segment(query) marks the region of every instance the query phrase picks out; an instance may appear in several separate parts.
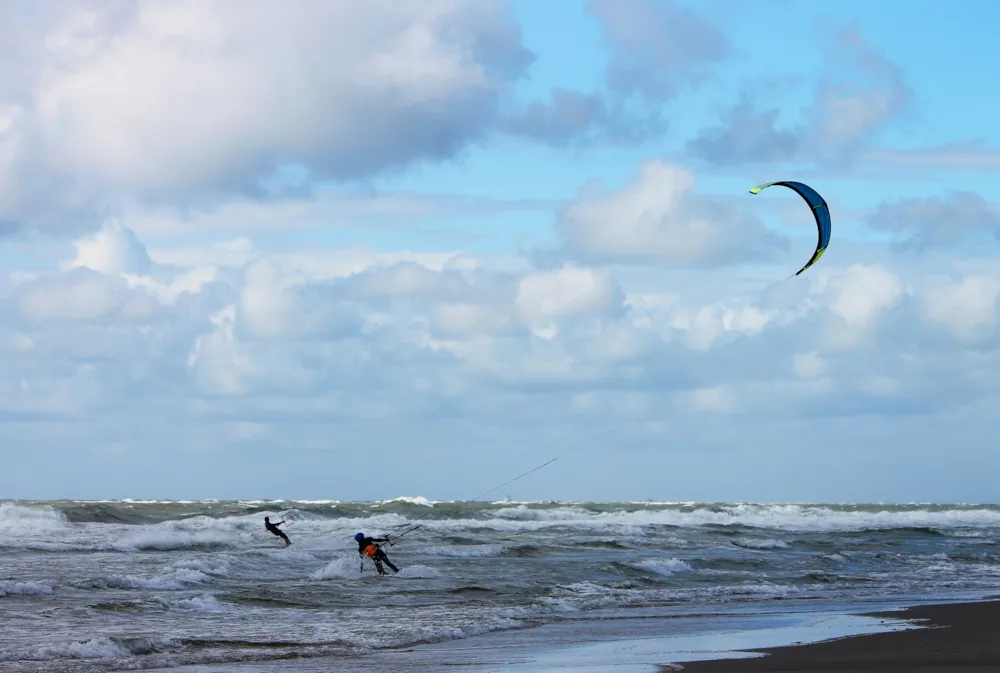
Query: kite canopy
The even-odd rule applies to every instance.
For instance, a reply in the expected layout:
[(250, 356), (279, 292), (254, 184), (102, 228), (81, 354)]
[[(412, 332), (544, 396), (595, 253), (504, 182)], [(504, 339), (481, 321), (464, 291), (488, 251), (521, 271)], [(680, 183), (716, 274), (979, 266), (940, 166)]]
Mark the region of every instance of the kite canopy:
[(750, 194), (756, 194), (768, 187), (778, 185), (784, 186), (798, 193), (810, 206), (816, 221), (818, 232), (818, 240), (816, 249), (809, 261), (794, 275), (799, 275), (819, 260), (830, 243), (832, 226), (829, 208), (823, 197), (810, 187), (802, 183), (793, 181), (777, 181), (760, 185), (750, 189)]

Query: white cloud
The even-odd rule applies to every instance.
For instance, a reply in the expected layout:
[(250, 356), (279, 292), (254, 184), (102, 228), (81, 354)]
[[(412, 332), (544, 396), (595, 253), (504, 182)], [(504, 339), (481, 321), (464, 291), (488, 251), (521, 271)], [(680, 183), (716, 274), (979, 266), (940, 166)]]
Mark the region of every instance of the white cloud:
[(956, 191), (943, 198), (937, 197), (922, 197), (883, 203), (876, 207), (868, 219), (868, 224), (874, 228), (912, 235), (904, 245), (913, 248), (924, 249), (934, 246), (945, 246), (969, 239), (983, 241), (988, 245), (1000, 238), (1000, 204), (991, 203), (976, 193), (965, 191)]
[(363, 321), (363, 310), (335, 286), (320, 281), (313, 283), (307, 275), (298, 270), (268, 259), (260, 259), (251, 264), (245, 271), (239, 302), (239, 320), (248, 337), (256, 339), (270, 339), (324, 337), (358, 331)]
[(447, 332), (460, 333), (492, 332), (502, 330), (510, 326), (510, 317), (499, 307), (478, 304), (458, 302), (440, 303), (435, 310), (435, 324), (441, 329)]
[(684, 85), (697, 85), (703, 81), (710, 66), (730, 55), (732, 48), (723, 32), (710, 21), (670, 0), (663, 2), (648, 0), (591, 0), (587, 5), (587, 10), (602, 20), (602, 27), (613, 50), (607, 72), (609, 87), (627, 94), (640, 93), (655, 100), (674, 97)]
[(826, 364), (822, 358), (816, 353), (797, 354), (794, 358), (793, 371), (796, 376), (803, 378), (814, 378), (823, 374), (826, 369)]
[(22, 333), (16, 333), (9, 337), (8, 344), (11, 348), (22, 351), (29, 351), (35, 348), (35, 340), (30, 335)]
[(235, 315), (235, 306), (228, 306), (212, 316), (211, 321), (215, 328), (212, 332), (196, 337), (186, 364), (195, 369), (200, 385), (209, 392), (227, 395), (239, 395), (247, 391), (247, 379), (252, 373), (252, 363), (244, 348), (238, 343), (234, 333)]
[[(489, 108), (499, 86), (482, 60), (496, 57), (481, 51), (485, 44), (516, 52), (516, 32), (489, 3), (434, 2), (403, 6), (386, 2), (366, 3), (362, 11), (351, 2), (320, 2), (308, 13), (279, 11), (268, 3), (210, 3), (192, 2), (139, 4), (135, 21), (108, 43), (94, 40), (87, 52), (74, 51), (70, 66), (52, 69), (36, 99), (42, 124), (56, 161), (132, 188), (171, 191), (195, 189), (206, 183), (253, 180), (280, 155), (300, 157), (308, 166), (335, 175), (351, 175), (424, 155), (445, 154), (476, 130), (477, 116)], [(79, 31), (92, 34), (93, 22)]]
[(825, 291), (825, 303), (834, 319), (829, 326), (826, 343), (829, 348), (848, 348), (856, 346), (870, 334), (881, 314), (896, 305), (904, 291), (901, 281), (883, 266), (870, 266), (854, 265), (839, 276), (832, 279)]
[(208, 266), (242, 267), (246, 265), (259, 254), (255, 249), (252, 241), (246, 237), (240, 237), (207, 245), (165, 248), (154, 248), (149, 253), (152, 260), (159, 264), (188, 267), (193, 266), (197, 267)]
[[(0, 493), (101, 496), (160, 490), (165, 497), (268, 497), (283, 482), (293, 497), (370, 497), (401, 485), (460, 498), (471, 469), (526, 463), (569, 444), (581, 459), (543, 486), (543, 497), (635, 496), (636, 491), (717, 484), (721, 464), (732, 482), (768, 479), (791, 453), (805, 471), (833, 452), (842, 466), (888, 445), (940, 467), (983, 456), (982, 438), (996, 434), (1000, 393), (1000, 267), (991, 238), (997, 231), (997, 195), (954, 192), (911, 200), (889, 164), (927, 159), (919, 151), (878, 154), (867, 147), (913, 100), (900, 69), (852, 30), (828, 32), (850, 63), (813, 82), (804, 109), (781, 105), (786, 73), (774, 73), (772, 104), (758, 108), (749, 89), (724, 122), (687, 146), (724, 168), (704, 178), (663, 160), (646, 161), (622, 184), (587, 186), (566, 200), (580, 173), (616, 181), (627, 155), (663, 156), (666, 145), (636, 146), (663, 131), (669, 112), (662, 103), (693, 90), (733, 49), (710, 23), (670, 2), (596, 0), (586, 4), (609, 48), (606, 71), (589, 73), (593, 92), (524, 77), (532, 60), (508, 5), (497, 0), (315, 1), (296, 13), (263, 0), (199, 0), (119, 2), (40, 0), (0, 5), (0, 234), (5, 235), (0, 292), (0, 411), (12, 469), (0, 472)], [(782, 164), (771, 167), (820, 181), (836, 212), (833, 250), (804, 276), (790, 277), (800, 253), (770, 269), (761, 264), (787, 243), (751, 214), (744, 188), (764, 180), (733, 172), (741, 160), (824, 165), (823, 175)], [(990, 143), (944, 145), (930, 161), (988, 165)], [(872, 242), (866, 225), (940, 245), (929, 252)], [(861, 178), (899, 200), (862, 210), (864, 192), (844, 186)], [(541, 153), (494, 139), (505, 133), (551, 144)], [(802, 204), (777, 199), (801, 233)], [(845, 168), (866, 155), (880, 160), (861, 175)], [(697, 117), (706, 99), (675, 101)], [(579, 439), (606, 437), (584, 449)]]
[[(128, 251), (145, 248), (127, 229), (110, 229), (96, 236), (82, 236), (62, 270), (25, 274), (0, 305), (7, 318), (0, 355), (9, 374), (0, 394), (0, 412), (93, 418), (79, 431), (100, 448), (131, 438), (125, 428), (172, 421), (149, 440), (167, 452), (175, 441), (219, 452), (296, 437), (294, 451), (321, 444), (319, 427), (339, 438), (408, 428), (433, 443), (443, 418), (461, 418), (472, 427), (514, 424), (525, 432), (551, 433), (569, 426), (596, 435), (610, 427), (637, 442), (697, 443), (707, 430), (699, 424), (741, 418), (755, 428), (798, 420), (934, 409), (998, 389), (1000, 361), (981, 349), (995, 330), (994, 303), (1000, 291), (1000, 275), (974, 274), (946, 282), (892, 266), (824, 266), (822, 274), (790, 280), (801, 288), (775, 296), (777, 285), (752, 291), (731, 284), (662, 286), (662, 293), (634, 292), (612, 271), (577, 264), (539, 270), (529, 262), (426, 254), (367, 255), (351, 262), (345, 250), (258, 252), (233, 268), (151, 262), (145, 275), (134, 274)], [(968, 333), (976, 335), (980, 355), (964, 350)], [(324, 270), (321, 259), (344, 261)], [(934, 323), (952, 330), (934, 335)]]
[(78, 269), (63, 275), (46, 278), (21, 286), (18, 291), (18, 308), (24, 316), (34, 321), (52, 321), (89, 322), (105, 320), (143, 320), (158, 313), (159, 308), (155, 299), (142, 289), (132, 290), (123, 279), (103, 275), (88, 269)]
[[(286, 163), (303, 165), (307, 175), (351, 179), (424, 159), (448, 157), (492, 128), (504, 90), (534, 59), (522, 45), (519, 30), (500, 2), (437, 0), (411, 4), (377, 0), (360, 5), (346, 0), (318, 0), (305, 11), (288, 12), (266, 1), (222, 2), (148, 0), (133, 4), (47, 5), (30, 16), (13, 4), (0, 11), (0, 38), (11, 45), (17, 69), (6, 92), (0, 91), (0, 166), (5, 166), (0, 183), (0, 216), (38, 214), (48, 199), (66, 207), (83, 205), (95, 198), (142, 199), (147, 197), (187, 199), (254, 190)], [(60, 190), (43, 193), (38, 184), (60, 182)]]
[(946, 281), (933, 285), (926, 290), (924, 301), (927, 316), (930, 320), (944, 325), (953, 331), (960, 339), (971, 340), (983, 334), (983, 329), (997, 324), (997, 300), (1000, 295), (1000, 281), (994, 277), (979, 275), (965, 277), (959, 282)]
[(562, 211), (558, 228), (571, 249), (592, 257), (659, 262), (711, 264), (751, 260), (773, 246), (778, 239), (767, 232), (762, 223), (739, 212), (736, 208), (694, 193), (696, 181), (692, 173), (660, 161), (649, 161), (641, 165), (634, 181), (615, 193), (586, 193)]
[(690, 399), (692, 404), (696, 410), (718, 413), (730, 413), (736, 410), (738, 403), (735, 396), (732, 391), (725, 387), (715, 387), (696, 389), (690, 393)]
[(142, 287), (166, 304), (173, 303), (182, 295), (199, 295), (205, 287), (219, 279), (217, 270), (214, 266), (193, 268), (176, 276), (167, 283), (160, 282), (148, 276), (125, 275), (125, 279), (130, 287)]
[[(834, 41), (825, 45), (827, 53), (826, 76), (817, 77), (810, 104), (800, 111), (804, 121), (796, 126), (780, 128), (778, 122), (786, 117), (793, 104), (782, 104), (780, 93), (789, 94), (789, 81), (785, 82), (781, 92), (775, 91), (772, 84), (753, 95), (746, 87), (742, 88), (738, 102), (721, 113), (722, 124), (705, 128), (687, 145), (693, 154), (717, 166), (798, 161), (809, 164), (839, 165), (860, 163), (863, 157), (877, 156), (869, 148), (879, 131), (908, 110), (914, 99), (914, 92), (906, 83), (901, 68), (864, 37), (856, 26), (848, 26), (827, 34)], [(758, 98), (767, 102), (758, 105)]]
[(151, 261), (145, 248), (132, 231), (123, 227), (120, 223), (110, 222), (94, 234), (78, 240), (74, 243), (77, 253), (76, 258), (67, 266), (87, 268), (107, 274), (124, 274), (145, 275), (150, 269)]
[(529, 322), (612, 310), (622, 299), (620, 292), (610, 274), (582, 268), (565, 267), (557, 270), (528, 275), (520, 280), (515, 305), (521, 316)]

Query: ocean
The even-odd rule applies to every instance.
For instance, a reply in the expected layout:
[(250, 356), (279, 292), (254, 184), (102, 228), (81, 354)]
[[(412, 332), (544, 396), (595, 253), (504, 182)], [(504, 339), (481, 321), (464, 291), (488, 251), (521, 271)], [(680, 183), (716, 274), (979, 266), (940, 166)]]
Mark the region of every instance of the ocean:
[[(932, 600), (965, 600), (989, 595), (1000, 586), (1000, 507), (992, 505), (865, 505), (614, 502), (430, 502), (419, 497), (377, 502), (297, 501), (3, 501), (0, 509), (0, 669), (14, 673), (90, 672), (176, 668), (187, 670), (423, 670), (428, 644), (515, 640), (545, 649), (545, 639), (589, 639), (596, 623), (608, 634), (650, 618), (671, 619), (692, 633), (747, 615), (821, 612), (860, 606), (883, 607)], [(385, 549), (401, 573), (382, 577), (358, 557), (354, 534), (391, 535), (422, 524)], [(263, 516), (286, 521), (291, 547), (263, 529)]]

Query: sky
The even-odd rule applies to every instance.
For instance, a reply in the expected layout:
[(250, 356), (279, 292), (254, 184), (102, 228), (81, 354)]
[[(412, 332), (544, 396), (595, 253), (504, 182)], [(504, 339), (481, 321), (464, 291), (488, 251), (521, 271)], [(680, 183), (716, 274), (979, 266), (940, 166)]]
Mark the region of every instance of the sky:
[[(998, 502), (1000, 412), (1000, 91), (994, 85), (1000, 23), (987, 1), (887, 1), (457, 0), (161, 1), (17, 0), (0, 4), (0, 498), (108, 498), (469, 499), (555, 457), (560, 460), (492, 494), (520, 499), (871, 502)], [(806, 203), (781, 186), (750, 194), (757, 183), (789, 179), (807, 182), (827, 199), (834, 223), (831, 244), (818, 264), (796, 277), (816, 246), (816, 227)]]

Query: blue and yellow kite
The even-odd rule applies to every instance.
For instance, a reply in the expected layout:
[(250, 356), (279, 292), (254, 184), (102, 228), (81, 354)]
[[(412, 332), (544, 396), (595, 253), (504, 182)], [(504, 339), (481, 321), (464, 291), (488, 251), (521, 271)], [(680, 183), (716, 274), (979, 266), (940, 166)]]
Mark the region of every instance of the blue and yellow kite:
[(760, 185), (749, 190), (751, 194), (757, 194), (765, 188), (776, 185), (784, 186), (798, 193), (811, 207), (818, 230), (818, 240), (816, 249), (809, 261), (794, 275), (799, 275), (819, 260), (830, 243), (832, 226), (829, 208), (823, 197), (810, 187), (802, 183), (794, 181), (777, 181)]

